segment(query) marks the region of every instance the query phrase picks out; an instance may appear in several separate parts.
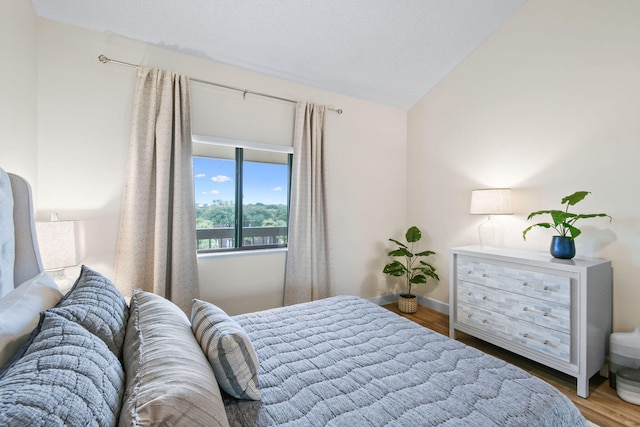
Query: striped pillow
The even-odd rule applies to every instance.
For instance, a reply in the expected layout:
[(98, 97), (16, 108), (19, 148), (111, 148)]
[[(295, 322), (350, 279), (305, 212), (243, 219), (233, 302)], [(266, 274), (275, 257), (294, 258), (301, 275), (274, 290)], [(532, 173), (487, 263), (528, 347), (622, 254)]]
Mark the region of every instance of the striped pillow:
[(232, 396), (240, 399), (261, 400), (261, 395), (258, 384), (258, 373), (259, 367), (257, 355), (247, 334), (237, 322), (232, 319), (221, 309), (214, 305), (194, 298), (191, 316), (192, 330), (203, 351), (212, 367), (219, 385)]

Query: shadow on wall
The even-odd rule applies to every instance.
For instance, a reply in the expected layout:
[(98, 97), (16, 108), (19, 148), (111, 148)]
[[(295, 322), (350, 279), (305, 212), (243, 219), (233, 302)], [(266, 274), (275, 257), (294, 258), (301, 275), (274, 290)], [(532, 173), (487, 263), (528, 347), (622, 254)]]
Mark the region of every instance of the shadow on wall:
[(391, 245), (387, 245), (388, 241), (381, 241), (376, 243), (375, 253), (379, 255), (368, 261), (366, 265), (366, 270), (370, 272), (364, 277), (360, 287), (360, 295), (367, 298), (383, 296), (395, 293), (401, 291), (401, 281), (397, 278), (387, 276), (382, 272), (384, 267), (389, 261), (387, 254), (391, 249)]
[(251, 296), (244, 297), (240, 296), (226, 297), (223, 299), (217, 299), (213, 300), (204, 296), (200, 296), (202, 300), (209, 302), (221, 308), (228, 314), (232, 316), (247, 313), (282, 307), (283, 295), (284, 294), (276, 295), (272, 292), (266, 291), (261, 292), (257, 289), (252, 292)]

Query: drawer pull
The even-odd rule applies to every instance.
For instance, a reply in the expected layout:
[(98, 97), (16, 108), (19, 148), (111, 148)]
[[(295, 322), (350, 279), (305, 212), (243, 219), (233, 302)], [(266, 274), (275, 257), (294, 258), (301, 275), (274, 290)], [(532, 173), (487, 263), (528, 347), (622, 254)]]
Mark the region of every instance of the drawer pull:
[(542, 312), (534, 310), (532, 310), (527, 307), (523, 307), (523, 309), (522, 310), (529, 313), (540, 316), (545, 317), (556, 318), (551, 313), (547, 312)]
[(531, 336), (527, 333), (523, 333), (522, 335), (523, 337), (533, 341), (537, 341), (542, 343), (543, 345), (556, 348), (557, 346), (548, 340), (540, 340), (535, 338)]
[(555, 292), (558, 290), (554, 288), (546, 285), (544, 286), (540, 286), (532, 284), (530, 284), (527, 282), (522, 282), (522, 286), (542, 290), (544, 291)]
[[(484, 319), (480, 322), (486, 325), (490, 325), (490, 322), (486, 319)], [(474, 316), (471, 314), (467, 314), (467, 318), (470, 319)]]

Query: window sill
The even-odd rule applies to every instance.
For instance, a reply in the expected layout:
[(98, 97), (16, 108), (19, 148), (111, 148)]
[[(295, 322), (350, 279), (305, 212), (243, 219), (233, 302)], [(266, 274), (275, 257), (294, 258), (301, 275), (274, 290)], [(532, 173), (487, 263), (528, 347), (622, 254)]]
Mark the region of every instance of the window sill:
[(275, 248), (271, 249), (242, 250), (239, 251), (212, 252), (197, 254), (198, 261), (207, 259), (211, 259), (225, 257), (237, 257), (256, 256), (273, 255), (287, 252), (287, 248)]

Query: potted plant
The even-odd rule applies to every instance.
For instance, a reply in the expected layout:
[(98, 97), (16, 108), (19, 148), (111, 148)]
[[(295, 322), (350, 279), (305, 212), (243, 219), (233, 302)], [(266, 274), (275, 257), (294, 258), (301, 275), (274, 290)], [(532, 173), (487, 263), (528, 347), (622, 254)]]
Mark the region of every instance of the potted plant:
[(388, 239), (398, 245), (398, 248), (393, 250), (388, 253), (389, 257), (401, 257), (403, 261), (395, 260), (384, 266), (383, 273), (388, 275), (398, 277), (404, 276), (406, 280), (407, 292), (399, 294), (398, 304), (399, 310), (404, 313), (415, 313), (417, 310), (417, 297), (411, 293), (411, 288), (413, 284), (426, 284), (428, 276), (439, 281), (439, 277), (434, 266), (421, 259), (436, 253), (429, 250), (414, 253), (414, 244), (420, 241), (422, 234), (418, 227), (412, 226), (407, 231), (405, 235), (407, 245), (398, 241), (393, 239)]
[(523, 239), (526, 240), (526, 234), (534, 227), (553, 228), (559, 235), (553, 236), (550, 251), (552, 256), (556, 258), (567, 259), (572, 259), (575, 255), (575, 244), (574, 239), (581, 234), (581, 230), (575, 227), (575, 223), (581, 219), (600, 217), (608, 217), (611, 222), (611, 217), (605, 213), (591, 214), (577, 214), (568, 212), (569, 206), (573, 206), (585, 198), (591, 192), (583, 191), (578, 191), (562, 199), (561, 203), (566, 205), (565, 210), (543, 210), (530, 213), (526, 220), (529, 220), (537, 215), (548, 214), (551, 216), (552, 222), (543, 222), (534, 224), (526, 228), (523, 232)]

